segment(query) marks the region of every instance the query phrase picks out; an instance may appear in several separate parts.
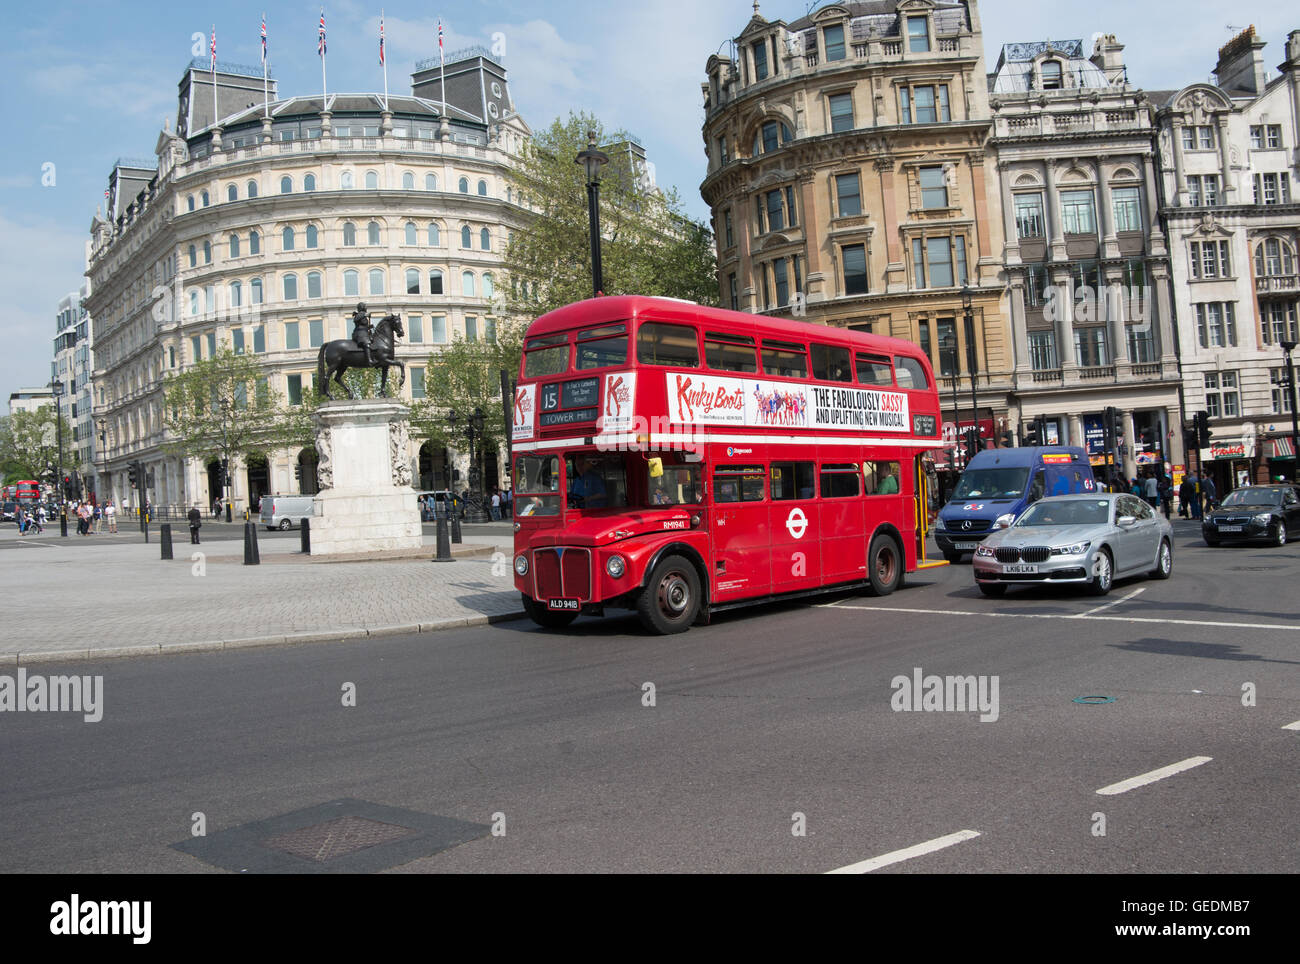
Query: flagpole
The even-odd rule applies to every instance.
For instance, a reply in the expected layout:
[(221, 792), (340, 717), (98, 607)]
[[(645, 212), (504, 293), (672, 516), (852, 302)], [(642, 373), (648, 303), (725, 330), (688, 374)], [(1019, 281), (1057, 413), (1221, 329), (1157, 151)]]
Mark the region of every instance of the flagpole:
[(217, 87), (215, 77), (216, 58), (215, 37), (215, 26), (213, 23), (211, 37), (211, 76), (213, 88), (213, 106), (214, 114), (212, 124), (214, 128), (217, 126), (219, 119), (217, 93)]
[(326, 72), (326, 50), (324, 28), (324, 13), (322, 7), (321, 14), (321, 47), (320, 51), (322, 70), (322, 111), (328, 110), (327, 99)]
[(443, 41), (443, 31), (441, 21), (439, 18), (439, 41), (440, 63), (440, 88), (442, 96), (442, 114), (445, 119), (447, 100), (446, 102), (445, 79), (445, 59)]
[(263, 14), (262, 21), (262, 57), (264, 81), (264, 117), (269, 117), (269, 89), (267, 77), (267, 54), (265, 24), (265, 14)]
[(389, 96), (386, 57), (383, 47), (384, 40), (383, 33), (384, 10), (381, 7), (381, 62), (383, 67), (384, 77), (384, 108), (386, 112), (389, 108)]

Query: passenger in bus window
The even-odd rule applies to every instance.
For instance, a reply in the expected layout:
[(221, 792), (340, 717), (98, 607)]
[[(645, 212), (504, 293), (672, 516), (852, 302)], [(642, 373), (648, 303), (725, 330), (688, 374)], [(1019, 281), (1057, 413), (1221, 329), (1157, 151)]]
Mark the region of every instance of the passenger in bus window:
[(604, 480), (596, 470), (594, 465), (588, 457), (580, 455), (575, 458), (573, 465), (574, 470), (569, 492), (579, 508), (602, 508), (606, 506), (607, 496)]
[(896, 463), (887, 462), (878, 464), (882, 474), (876, 492), (878, 494), (897, 494), (899, 490), (899, 483), (896, 474)]

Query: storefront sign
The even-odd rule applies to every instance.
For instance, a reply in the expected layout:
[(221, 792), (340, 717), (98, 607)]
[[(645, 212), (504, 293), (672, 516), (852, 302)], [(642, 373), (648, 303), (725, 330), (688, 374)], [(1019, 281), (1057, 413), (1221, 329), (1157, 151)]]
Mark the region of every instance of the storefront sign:
[(1227, 443), (1220, 445), (1210, 445), (1211, 458), (1215, 460), (1226, 460), (1248, 458), (1246, 447), (1244, 443), (1239, 442), (1235, 443)]

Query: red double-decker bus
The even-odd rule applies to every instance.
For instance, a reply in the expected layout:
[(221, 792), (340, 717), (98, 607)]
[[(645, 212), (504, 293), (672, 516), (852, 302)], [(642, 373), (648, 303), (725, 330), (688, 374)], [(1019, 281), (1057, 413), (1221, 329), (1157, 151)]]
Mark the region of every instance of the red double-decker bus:
[(528, 614), (543, 627), (565, 626), (581, 613), (602, 614), (606, 608), (631, 608), (654, 633), (678, 633), (728, 607), (860, 585), (886, 595), (924, 561), (927, 494), (922, 454), (940, 445), (940, 408), (931, 367), (917, 346), (902, 340), (706, 307), (670, 299), (622, 296), (586, 300), (539, 317), (527, 330), (512, 420), (516, 584)]

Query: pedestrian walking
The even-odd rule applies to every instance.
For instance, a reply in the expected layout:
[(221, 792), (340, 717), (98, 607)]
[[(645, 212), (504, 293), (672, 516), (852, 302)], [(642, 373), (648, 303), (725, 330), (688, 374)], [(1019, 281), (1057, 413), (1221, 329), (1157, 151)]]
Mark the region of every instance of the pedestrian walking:
[(199, 532), (201, 525), (201, 512), (197, 503), (188, 511), (188, 521), (191, 538), (191, 544), (197, 545), (200, 544)]
[(1191, 519), (1191, 504), (1195, 489), (1194, 483), (1192, 481), (1192, 476), (1186, 476), (1178, 489), (1179, 509), (1180, 518)]
[(1207, 475), (1202, 479), (1202, 488), (1205, 499), (1205, 509), (1209, 510), (1215, 507), (1217, 500), (1217, 494), (1215, 485), (1211, 477)]
[(112, 500), (109, 500), (106, 505), (104, 511), (109, 533), (116, 533), (117, 529), (116, 524), (116, 508)]
[(490, 514), (493, 521), (499, 521), (501, 518), (501, 494), (499, 489), (494, 489), (491, 499)]
[(1168, 476), (1161, 475), (1158, 488), (1160, 503), (1162, 509), (1167, 520), (1171, 520), (1173, 488), (1171, 480)]
[(102, 531), (103, 516), (102, 518), (102, 506), (96, 502), (93, 509), (93, 529), (96, 534), (100, 534)]
[(1154, 472), (1146, 476), (1143, 485), (1143, 493), (1146, 500), (1153, 509), (1157, 509), (1159, 505), (1159, 484)]
[(1189, 478), (1192, 488), (1191, 502), (1192, 520), (1200, 520), (1202, 517), (1202, 508), (1201, 501), (1202, 497), (1201, 484), (1201, 480), (1194, 471)]

